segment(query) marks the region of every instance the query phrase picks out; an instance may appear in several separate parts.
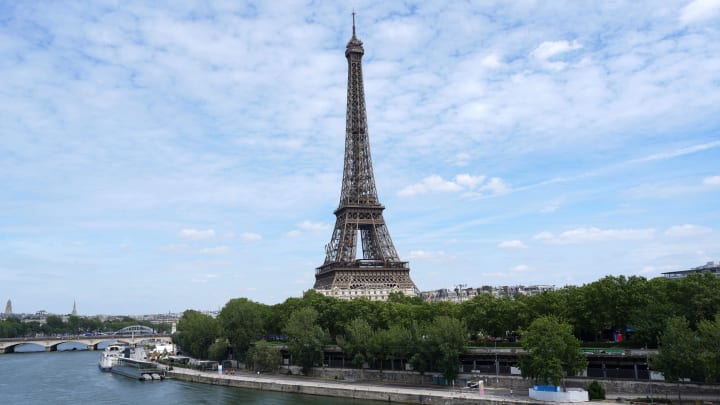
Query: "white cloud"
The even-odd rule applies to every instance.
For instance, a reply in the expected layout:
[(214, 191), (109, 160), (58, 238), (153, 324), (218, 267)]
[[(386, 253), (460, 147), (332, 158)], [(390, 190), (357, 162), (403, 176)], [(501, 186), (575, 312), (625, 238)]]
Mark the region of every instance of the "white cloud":
[(455, 192), (463, 190), (461, 186), (451, 181), (447, 181), (436, 175), (432, 175), (424, 179), (419, 183), (408, 186), (399, 191), (399, 196), (411, 196), (428, 193), (439, 192)]
[(225, 246), (216, 246), (218, 247), (213, 247), (203, 248), (198, 251), (202, 254), (215, 255), (220, 255), (229, 253), (231, 249), (229, 247)]
[(314, 223), (308, 220), (304, 221), (298, 225), (301, 229), (308, 231), (325, 231), (330, 229), (330, 225), (326, 223)]
[(184, 244), (168, 244), (170, 245), (165, 245), (160, 248), (162, 251), (172, 253), (184, 253), (190, 251), (190, 247), (188, 245)]
[(534, 236), (533, 239), (537, 240), (546, 241), (552, 240), (554, 237), (555, 236), (551, 233), (546, 231), (539, 233)]
[(680, 21), (685, 24), (689, 24), (706, 21), (720, 16), (720, 0), (695, 0), (682, 9), (680, 15)]
[(443, 258), (448, 256), (444, 252), (440, 251), (434, 251), (414, 250), (409, 253), (407, 257), (409, 261), (413, 259), (418, 260), (429, 260)]
[(503, 64), (501, 60), (500, 56), (499, 56), (495, 54), (491, 54), (482, 59), (481, 64), (482, 66), (490, 68), (498, 68), (502, 66)]
[(576, 40), (569, 42), (565, 39), (560, 41), (547, 41), (542, 43), (531, 52), (530, 56), (537, 60), (545, 66), (556, 70), (560, 70), (566, 67), (567, 63), (560, 61), (550, 61), (551, 58), (573, 50), (581, 49), (582, 45)]
[(468, 165), (471, 159), (471, 155), (469, 153), (463, 152), (459, 152), (461, 153), (457, 153), (451, 161), (452, 164), (459, 167), (463, 167)]
[(526, 272), (530, 270), (530, 268), (529, 266), (524, 264), (520, 264), (520, 265), (513, 266), (510, 270), (512, 272), (517, 272), (515, 273), (522, 272)]
[(720, 176), (710, 176), (712, 177), (707, 177), (703, 179), (703, 184), (708, 185), (720, 185)]
[(649, 274), (654, 273), (658, 270), (653, 266), (645, 266), (638, 272), (641, 274)]
[(262, 239), (262, 236), (256, 233), (244, 233), (242, 234), (241, 235), (241, 239), (243, 239), (245, 241), (258, 241)]
[(689, 224), (683, 224), (685, 225), (673, 226), (667, 229), (664, 233), (666, 236), (675, 237), (689, 237), (701, 235), (711, 233), (712, 229), (708, 227)]
[(486, 182), (486, 176), (480, 175), (476, 176), (468, 174), (458, 174), (451, 180), (446, 180), (436, 174), (425, 178), (419, 183), (407, 186), (399, 191), (398, 195), (407, 197), (427, 193), (452, 192), (459, 192), (464, 191), (478, 193), (488, 192), (497, 195), (509, 192), (510, 188), (501, 178), (494, 177)]
[(514, 248), (525, 248), (527, 247), (522, 241), (518, 240), (511, 240), (509, 241), (504, 241), (498, 244), (498, 247), (501, 248), (511, 249)]
[(194, 278), (190, 281), (193, 283), (200, 284), (204, 284), (211, 280), (220, 278), (219, 277), (219, 275), (211, 273), (204, 275), (204, 277), (200, 278)]
[[(347, 69), (344, 51), (350, 32), (349, 16), (330, 2), (262, 2), (250, 10), (241, 2), (215, 3), (215, 7), (196, 8), (181, 2), (66, 5), (62, 2), (23, 2), (23, 7), (3, 8), (0, 75), (6, 84), (1, 93), (0, 210), (13, 221), (0, 225), (0, 284), (14, 274), (53, 273), (47, 279), (66, 279), (88, 294), (97, 294), (96, 280), (80, 277), (90, 267), (117, 271), (150, 263), (171, 291), (209, 272), (224, 275), (225, 260), (250, 244), (253, 254), (241, 256), (247, 267), (272, 269), (242, 275), (243, 284), (258, 287), (248, 299), (277, 303), (314, 285), (314, 268), (326, 240), (313, 241), (318, 224), (299, 225), (305, 219), (331, 216), (341, 182)], [(358, 35), (367, 50), (363, 68), (373, 160), (380, 195), (402, 191), (407, 198), (388, 199), (389, 228), (398, 246), (418, 256), (412, 267), (420, 288), (436, 287), (421, 278), (447, 257), (462, 256), (452, 267), (457, 282), (473, 282), (481, 272), (500, 273), (498, 280), (515, 283), (532, 274), (507, 271), (518, 262), (545, 263), (542, 278), (556, 284), (570, 273), (578, 283), (605, 275), (608, 268), (633, 270), (670, 263), (678, 269), (718, 257), (713, 232), (692, 240), (664, 235), (671, 224), (704, 224), (716, 213), (717, 161), (720, 103), (717, 62), (720, 42), (715, 1), (637, 2), (565, 2), (561, 8), (549, 2), (424, 2), (422, 8), (397, 2), (379, 3), (358, 15)], [(560, 232), (594, 224), (631, 229), (647, 227), (647, 218), (663, 218), (655, 240), (623, 243), (625, 254), (617, 254), (617, 244), (559, 245), (573, 238)], [(168, 297), (157, 310), (219, 307), (238, 293), (236, 283), (206, 283), (189, 296)], [(16, 300), (59, 312), (51, 301), (63, 296), (60, 283), (15, 283)], [(643, 184), (680, 188), (660, 204), (647, 198), (631, 199), (627, 193)], [(93, 310), (131, 312), (144, 300), (98, 296)], [(499, 250), (498, 243), (518, 237), (530, 247), (553, 242), (552, 249)], [(242, 241), (241, 231), (263, 230), (261, 242)], [(120, 261), (108, 250), (125, 241), (132, 244)], [(277, 279), (293, 280), (308, 274), (301, 286), (278, 288)], [(574, 240), (610, 239), (606, 229)], [(555, 211), (558, 196), (567, 196), (573, 207)], [(229, 246), (228, 256), (209, 256), (220, 244)], [(429, 249), (445, 250), (446, 256), (433, 261)], [(603, 215), (612, 207), (626, 207), (630, 212)], [(177, 260), (177, 255), (194, 255), (207, 261)], [(519, 253), (524, 257), (508, 263), (505, 253)], [(64, 252), (73, 239), (87, 243)], [(578, 256), (603, 258), (579, 264)], [(472, 199), (503, 192), (502, 198)], [(172, 277), (180, 266), (187, 277)], [(137, 246), (164, 246), (160, 252)], [(644, 196), (663, 195), (649, 188)]]
[(489, 182), (481, 187), (480, 190), (487, 190), (496, 195), (504, 194), (510, 191), (510, 186), (505, 183), (502, 179), (496, 177), (492, 177)]
[(562, 200), (555, 200), (550, 202), (541, 209), (542, 214), (543, 213), (552, 213), (558, 210), (562, 204)]
[(467, 174), (460, 174), (455, 177), (455, 183), (461, 186), (468, 188), (474, 188), (485, 180), (485, 176), (474, 176)]
[(204, 230), (188, 229), (184, 229), (179, 232), (179, 237), (185, 239), (196, 240), (200, 240), (209, 239), (215, 237), (215, 230), (211, 229)]
[(535, 235), (533, 239), (553, 244), (566, 244), (626, 240), (636, 240), (649, 239), (655, 235), (655, 229), (602, 229), (594, 227), (588, 228), (578, 228), (566, 231), (556, 235), (550, 232), (542, 232)]
[(576, 41), (570, 42), (564, 40), (560, 41), (547, 41), (540, 44), (536, 49), (532, 51), (531, 55), (536, 58), (545, 60), (557, 55), (570, 51), (582, 48), (582, 45)]

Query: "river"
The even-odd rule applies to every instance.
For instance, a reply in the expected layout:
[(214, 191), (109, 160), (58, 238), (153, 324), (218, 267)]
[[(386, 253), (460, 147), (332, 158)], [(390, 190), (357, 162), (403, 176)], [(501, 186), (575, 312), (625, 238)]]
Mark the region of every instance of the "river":
[(147, 403), (155, 405), (168, 404), (207, 404), (220, 405), (224, 404), (303, 405), (339, 405), (343, 404), (366, 405), (375, 405), (379, 402), (251, 390), (227, 387), (188, 383), (172, 380), (143, 382), (110, 373), (101, 373), (96, 365), (101, 352), (77, 351), (70, 351), (0, 354), (0, 405), (29, 404), (122, 404), (137, 405), (141, 403)]

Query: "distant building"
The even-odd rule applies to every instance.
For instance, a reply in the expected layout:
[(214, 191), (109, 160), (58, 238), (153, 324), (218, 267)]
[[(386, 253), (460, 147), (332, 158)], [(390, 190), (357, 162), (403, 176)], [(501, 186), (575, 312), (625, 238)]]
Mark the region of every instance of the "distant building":
[(715, 276), (720, 276), (720, 262), (709, 261), (705, 265), (685, 270), (661, 273), (665, 278), (669, 278), (673, 279), (686, 277), (692, 274), (702, 274), (709, 273), (717, 275)]
[(12, 315), (13, 314), (12, 303), (10, 299), (8, 299), (4, 313), (5, 316), (8, 317)]
[(484, 286), (476, 288), (472, 287), (469, 288), (464, 285), (459, 285), (452, 289), (444, 288), (431, 291), (425, 291), (420, 293), (420, 297), (427, 302), (451, 302), (460, 303), (471, 300), (475, 297), (482, 294), (488, 294), (500, 298), (509, 298), (513, 299), (519, 296), (530, 296), (539, 294), (548, 291), (553, 291), (556, 289), (554, 285), (537, 285), (525, 286), (521, 285), (509, 286)]
[(150, 314), (139, 317), (136, 319), (141, 319), (145, 321), (148, 321), (154, 324), (172, 324), (177, 323), (182, 316), (182, 313), (169, 313), (165, 314)]
[(74, 301), (72, 310), (71, 315), (73, 316), (77, 316), (76, 302)]

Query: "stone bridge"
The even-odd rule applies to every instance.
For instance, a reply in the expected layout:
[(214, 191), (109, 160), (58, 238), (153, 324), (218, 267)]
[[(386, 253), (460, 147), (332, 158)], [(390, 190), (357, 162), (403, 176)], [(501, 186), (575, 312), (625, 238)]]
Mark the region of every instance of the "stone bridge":
[(171, 335), (167, 334), (143, 334), (141, 335), (111, 335), (85, 336), (49, 337), (34, 337), (10, 338), (0, 339), (0, 354), (7, 353), (13, 353), (18, 346), (29, 344), (37, 345), (43, 348), (46, 352), (57, 351), (60, 344), (67, 343), (71, 343), (84, 344), (89, 351), (98, 349), (98, 345), (105, 343), (118, 342), (133, 345), (152, 339), (167, 341), (171, 341)]

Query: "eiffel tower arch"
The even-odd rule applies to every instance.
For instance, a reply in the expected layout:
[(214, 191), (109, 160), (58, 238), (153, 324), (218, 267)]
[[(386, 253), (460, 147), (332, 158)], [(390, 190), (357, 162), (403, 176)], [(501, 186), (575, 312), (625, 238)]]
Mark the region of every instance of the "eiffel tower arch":
[[(346, 47), (345, 55), (348, 62), (348, 79), (345, 148), (343, 178), (339, 207), (334, 211), (336, 221), (330, 242), (326, 247), (326, 257), (323, 265), (317, 268), (314, 289), (323, 294), (343, 299), (366, 298), (373, 300), (386, 300), (390, 293), (401, 292), (408, 296), (417, 296), (418, 290), (411, 278), (409, 264), (401, 260), (393, 244), (383, 216), (384, 206), (380, 204), (376, 189), (370, 151), (361, 60), (364, 53), (363, 43), (355, 36), (355, 14), (353, 13), (352, 37)], [(357, 257), (358, 239), (361, 243), (362, 257)]]

